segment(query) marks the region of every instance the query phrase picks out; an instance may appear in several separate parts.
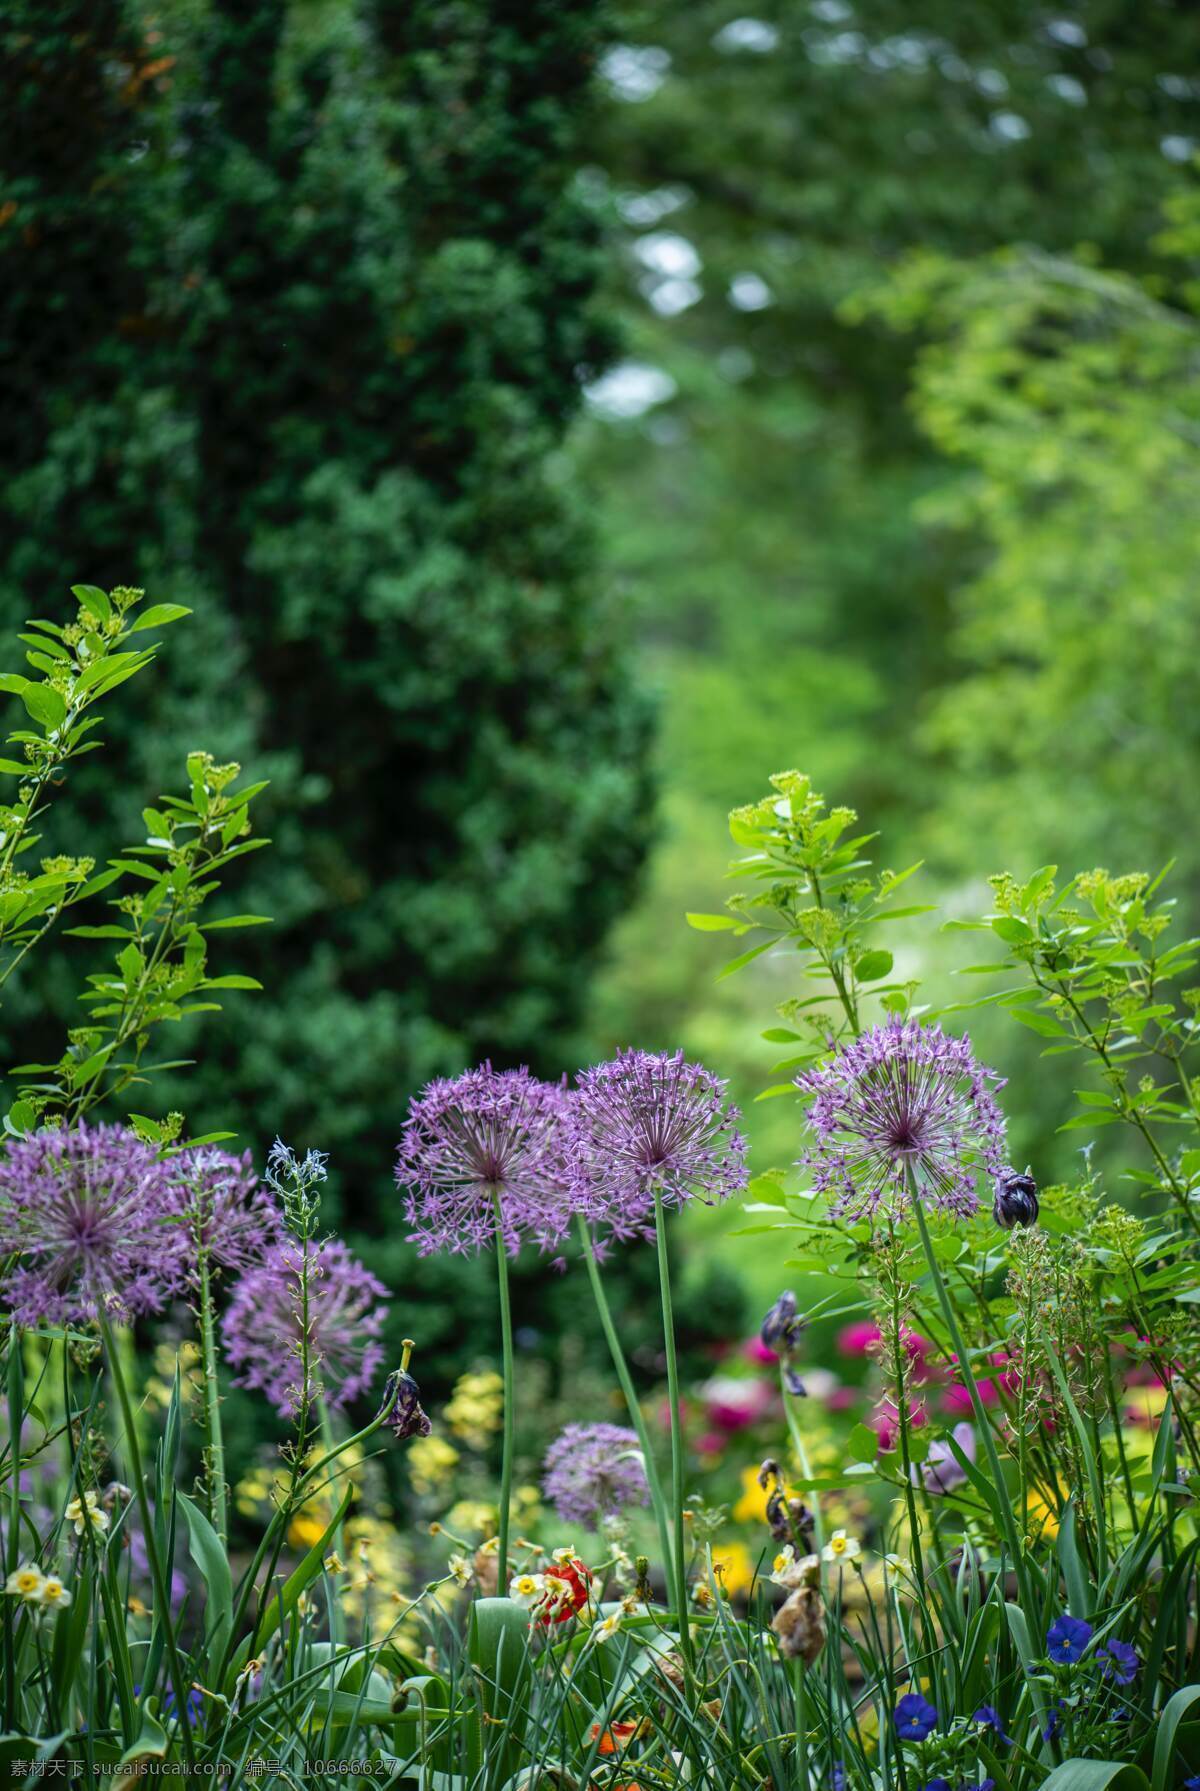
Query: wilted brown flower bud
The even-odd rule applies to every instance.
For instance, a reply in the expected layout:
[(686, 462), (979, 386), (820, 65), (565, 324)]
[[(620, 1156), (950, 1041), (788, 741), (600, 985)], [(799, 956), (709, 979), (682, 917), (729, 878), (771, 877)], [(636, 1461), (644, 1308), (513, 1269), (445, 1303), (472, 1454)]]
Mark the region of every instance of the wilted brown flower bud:
[(786, 1659), (798, 1658), (811, 1666), (820, 1655), (825, 1642), (825, 1626), (824, 1609), (820, 1589), (805, 1584), (792, 1593), (774, 1616), (771, 1626), (778, 1640), (781, 1653)]

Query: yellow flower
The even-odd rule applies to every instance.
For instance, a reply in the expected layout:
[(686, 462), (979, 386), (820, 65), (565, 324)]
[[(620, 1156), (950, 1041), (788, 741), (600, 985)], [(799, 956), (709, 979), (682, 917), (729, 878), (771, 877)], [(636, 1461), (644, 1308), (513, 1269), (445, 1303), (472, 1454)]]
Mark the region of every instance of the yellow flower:
[(292, 1518), (288, 1531), (288, 1540), (293, 1546), (310, 1548), (320, 1541), (324, 1534), (327, 1526), (327, 1521), (309, 1509), (303, 1508)]
[(602, 1644), (610, 1639), (619, 1632), (623, 1619), (623, 1611), (619, 1609), (605, 1617), (593, 1626), (591, 1633), (592, 1639), (598, 1644)]
[(758, 1469), (751, 1467), (743, 1470), (741, 1475), (742, 1493), (731, 1512), (732, 1520), (737, 1523), (766, 1522), (767, 1491), (758, 1485)]
[(345, 1572), (345, 1565), (335, 1549), (326, 1558), (324, 1564), (325, 1571), (332, 1576)]
[(744, 1591), (748, 1591), (754, 1580), (754, 1561), (746, 1547), (738, 1542), (712, 1549), (713, 1571), (728, 1596), (735, 1596)]
[[(1056, 1507), (1035, 1487), (1029, 1490), (1026, 1503), (1027, 1517), (1030, 1536), (1035, 1539), (1053, 1540), (1057, 1538), (1060, 1526)], [(1058, 1489), (1065, 1503), (1067, 1493), (1060, 1480)]]
[(17, 1568), (6, 1580), (5, 1593), (20, 1597), (25, 1603), (40, 1603), (45, 1582), (42, 1573), (35, 1565), (26, 1564)]

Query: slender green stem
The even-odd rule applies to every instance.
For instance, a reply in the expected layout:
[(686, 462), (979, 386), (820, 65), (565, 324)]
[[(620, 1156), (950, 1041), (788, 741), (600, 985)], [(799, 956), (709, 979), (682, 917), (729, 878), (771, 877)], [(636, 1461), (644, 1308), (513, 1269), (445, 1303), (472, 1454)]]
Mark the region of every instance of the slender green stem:
[(210, 1271), (207, 1250), (202, 1248), (198, 1254), (200, 1272), (199, 1311), (204, 1389), (204, 1408), (206, 1435), (204, 1466), (210, 1518), (220, 1541), (225, 1544), (228, 1534), (227, 1494), (218, 1373)]
[(594, 1299), (616, 1373), (621, 1386), (629, 1416), (639, 1439), (658, 1529), (665, 1581), (669, 1589), (673, 1584), (673, 1552), (666, 1501), (647, 1426), (608, 1303), (589, 1228), (583, 1216), (577, 1215), (577, 1226)]
[[(326, 1460), (331, 1459), (336, 1450), (336, 1439), (328, 1403), (321, 1395), (317, 1401), (319, 1432)], [(328, 1617), (331, 1641), (338, 1644), (343, 1640), (342, 1627), (342, 1612), (332, 1592), (328, 1600)], [(333, 1546), (339, 1557), (344, 1553), (344, 1534), (342, 1526), (338, 1523), (333, 1536)], [(331, 1487), (331, 1498), (336, 1502), (338, 1493), (336, 1481)]]
[(154, 1587), (156, 1623), (161, 1624), (166, 1644), (168, 1667), (180, 1720), (178, 1725), (189, 1771), (196, 1765), (191, 1728), (186, 1718), (188, 1707), (188, 1683), (184, 1675), (171, 1614), (169, 1589), (158, 1546), (146, 1488), (136, 1425), (118, 1348), (107, 1316), (101, 1311), (99, 1323), (123, 1423), (132, 1481), (142, 1523), (144, 1541)]
[(656, 1186), (654, 1193), (655, 1226), (667, 1374), (671, 1441), (672, 1481), (672, 1506), (674, 1522), (674, 1549), (673, 1570), (680, 1637), (684, 1661), (690, 1670), (692, 1658), (687, 1599), (687, 1579), (684, 1520), (684, 1466), (682, 1424), (665, 1218), (660, 1189)]
[(1030, 1612), (1034, 1607), (1029, 1588), (1024, 1554), (1006, 1489), (1006, 1483), (990, 1422), (979, 1392), (955, 1310), (935, 1255), (917, 1180), (910, 1167), (908, 1177), (913, 1208), (926, 1260), (946, 1325), (970, 1399), (974, 1416), (986, 1453), (996, 1495), (1004, 1539), (1013, 1559), (1013, 1566), (1020, 1588), (1022, 1607)]
[(502, 1462), (498, 1530), (499, 1586), (502, 1596), (508, 1585), (508, 1558), (514, 1441), (514, 1384), (515, 1380), (511, 1304), (502, 1210), (499, 1190), (493, 1189), (497, 1270), (502, 1342), (503, 1400)]

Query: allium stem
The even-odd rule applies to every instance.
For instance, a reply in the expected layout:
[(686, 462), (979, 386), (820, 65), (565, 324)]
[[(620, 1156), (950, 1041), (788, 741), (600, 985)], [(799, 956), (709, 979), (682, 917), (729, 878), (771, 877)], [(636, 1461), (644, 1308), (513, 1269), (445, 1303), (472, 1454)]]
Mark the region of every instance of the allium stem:
[(506, 1249), (504, 1216), (499, 1188), (493, 1188), (493, 1202), (495, 1217), (495, 1246), (502, 1340), (503, 1403), (502, 1458), (498, 1527), (499, 1588), (502, 1597), (506, 1592), (508, 1583), (508, 1556), (514, 1439), (514, 1361), (511, 1306)]
[(101, 1309), (97, 1315), (121, 1414), (132, 1482), (138, 1503), (146, 1551), (154, 1587), (156, 1626), (160, 1624), (165, 1638), (168, 1668), (179, 1716), (179, 1728), (189, 1772), (196, 1766), (190, 1723), (186, 1720), (189, 1687), (184, 1675), (170, 1609), (170, 1591), (159, 1552), (148, 1498), (134, 1414), (116, 1340), (106, 1313)]
[(210, 1517), (219, 1540), (225, 1545), (228, 1532), (225, 1464), (210, 1271), (207, 1248), (198, 1251), (199, 1304), (206, 1441), (203, 1460)]
[(920, 1185), (910, 1166), (908, 1173), (911, 1201), (928, 1267), (947, 1328), (970, 1399), (975, 1420), (982, 1438), (995, 1491), (1005, 1544), (1010, 1551), (1024, 1609), (1033, 1610), (1021, 1540), (1018, 1534), (991, 1425), (978, 1388), (954, 1307), (937, 1261), (928, 1227)]
[(673, 1569), (678, 1622), (684, 1662), (690, 1671), (692, 1659), (687, 1603), (687, 1583), (684, 1518), (684, 1469), (682, 1423), (665, 1220), (661, 1192), (656, 1184), (654, 1192), (654, 1215), (667, 1373), (671, 1439), (672, 1479), (672, 1504), (674, 1523), (674, 1550)]
[(665, 1497), (646, 1422), (611, 1314), (587, 1221), (582, 1215), (577, 1215), (577, 1226), (595, 1302), (614, 1367), (624, 1395), (629, 1416), (639, 1439), (658, 1529), (664, 1576), (668, 1589), (673, 1585), (673, 1551)]

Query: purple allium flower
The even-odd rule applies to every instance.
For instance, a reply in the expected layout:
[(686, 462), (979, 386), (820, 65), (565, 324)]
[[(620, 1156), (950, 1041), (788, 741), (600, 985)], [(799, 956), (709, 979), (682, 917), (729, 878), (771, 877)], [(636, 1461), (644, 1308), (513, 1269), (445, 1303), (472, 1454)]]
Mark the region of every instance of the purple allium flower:
[[(967, 1474), (955, 1455), (947, 1439), (938, 1438), (931, 1443), (925, 1461), (919, 1468), (915, 1465), (911, 1471), (913, 1483), (917, 1484), (919, 1476), (927, 1492), (933, 1495), (944, 1495), (953, 1491), (967, 1480)], [(964, 1455), (973, 1463), (976, 1456), (975, 1434), (972, 1426), (964, 1421), (955, 1426), (950, 1434)]]
[(1103, 1675), (1121, 1685), (1129, 1685), (1136, 1679), (1140, 1666), (1140, 1657), (1132, 1646), (1113, 1637), (1097, 1649), (1097, 1657), (1100, 1662)]
[(1003, 1165), (1004, 1120), (987, 1084), (1003, 1085), (1001, 1077), (977, 1064), (968, 1039), (946, 1035), (939, 1027), (894, 1019), (840, 1048), (831, 1061), (797, 1075), (796, 1085), (811, 1098), (807, 1120), (816, 1141), (801, 1160), (819, 1192), (831, 1196), (831, 1214), (859, 1219), (884, 1204), (894, 1213), (908, 1206), (907, 1170), (912, 1169), (934, 1206), (965, 1218), (977, 1210), (976, 1174), (983, 1169), (995, 1177)]
[(181, 1220), (180, 1230), (188, 1241), (189, 1272), (194, 1274), (195, 1246), (205, 1246), (212, 1267), (240, 1274), (261, 1260), (265, 1249), (281, 1237), (281, 1219), (274, 1201), (258, 1179), (249, 1151), (238, 1157), (210, 1146), (183, 1151), (169, 1161), (168, 1211)]
[[(261, 1264), (250, 1269), (235, 1283), (223, 1322), (226, 1350), (237, 1384), (264, 1392), (282, 1415), (295, 1417), (314, 1397), (321, 1396), (337, 1410), (369, 1388), (384, 1357), (379, 1337), (385, 1316), (386, 1287), (353, 1256), (341, 1240), (310, 1241), (306, 1246), (290, 1237), (269, 1247)], [(301, 1386), (302, 1273), (307, 1259), (309, 1368), (308, 1388)]]
[(571, 1215), (569, 1142), (565, 1118), (569, 1097), (563, 1087), (539, 1082), (525, 1069), (499, 1073), (486, 1064), (454, 1079), (433, 1081), (413, 1103), (398, 1150), (395, 1180), (406, 1191), (405, 1215), (419, 1254), (475, 1252), (495, 1242), (498, 1198), (505, 1250), (514, 1255), (528, 1236), (545, 1248), (565, 1235)]
[(649, 1492), (639, 1439), (633, 1431), (606, 1423), (590, 1424), (568, 1424), (547, 1449), (543, 1464), (543, 1493), (563, 1522), (580, 1524), (595, 1531), (605, 1517), (615, 1515), (632, 1506), (649, 1504)]
[(745, 1138), (736, 1130), (737, 1108), (725, 1105), (726, 1084), (699, 1065), (687, 1063), (682, 1055), (628, 1050), (581, 1073), (572, 1113), (581, 1202), (619, 1239), (652, 1232), (656, 1189), (666, 1205), (681, 1208), (697, 1196), (709, 1205), (743, 1191), (747, 1182)]
[(924, 1741), (936, 1726), (938, 1719), (938, 1710), (919, 1693), (909, 1693), (900, 1698), (894, 1710), (894, 1722), (897, 1735), (903, 1740)]
[(1073, 1665), (1081, 1660), (1093, 1635), (1093, 1626), (1084, 1620), (1064, 1614), (1054, 1620), (1047, 1633), (1047, 1652), (1051, 1661), (1061, 1665)]
[(0, 1289), (0, 1299), (20, 1325), (63, 1324), (94, 1319), (101, 1310), (121, 1322), (139, 1313), (155, 1312), (182, 1286), (185, 1239), (166, 1222), (166, 1170), (153, 1149), (123, 1125), (81, 1126), (74, 1130), (50, 1129), (8, 1142), (0, 1159), (0, 1253), (21, 1258)]

